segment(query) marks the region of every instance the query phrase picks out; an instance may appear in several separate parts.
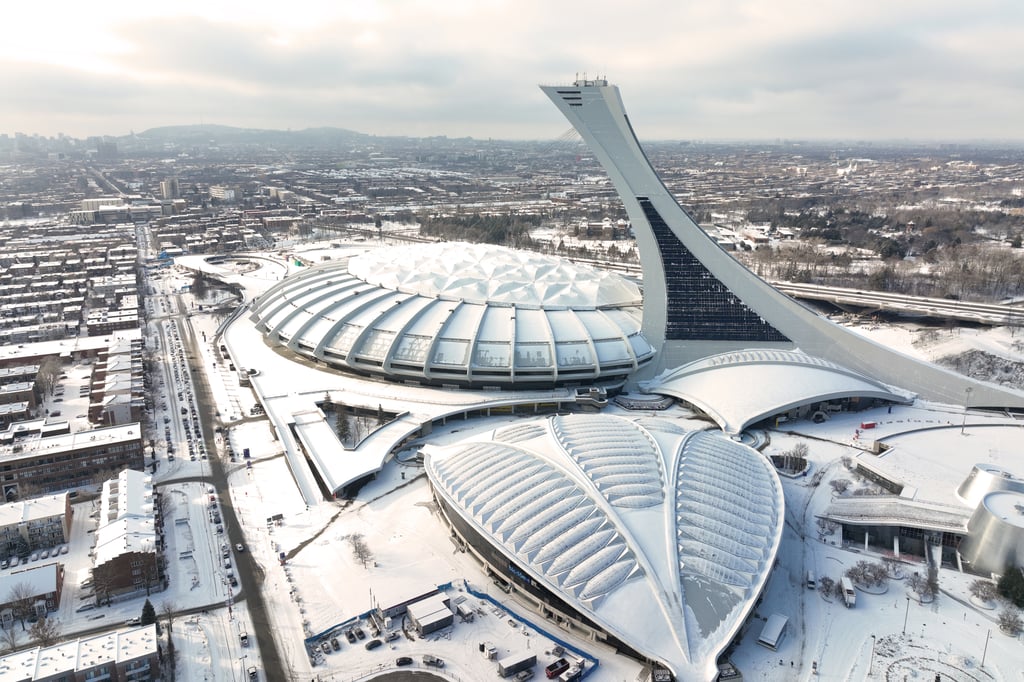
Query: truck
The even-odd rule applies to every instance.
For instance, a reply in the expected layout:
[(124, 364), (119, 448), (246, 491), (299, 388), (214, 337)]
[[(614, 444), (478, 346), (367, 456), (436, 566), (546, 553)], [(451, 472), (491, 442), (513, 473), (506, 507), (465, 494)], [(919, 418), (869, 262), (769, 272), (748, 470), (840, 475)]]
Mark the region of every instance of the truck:
[(500, 677), (506, 678), (533, 667), (536, 663), (536, 655), (531, 653), (523, 652), (509, 654), (497, 661), (497, 672)]
[(569, 668), (570, 664), (565, 658), (560, 658), (545, 667), (545, 674), (548, 679), (556, 679)]
[(841, 577), (841, 589), (843, 601), (847, 608), (851, 608), (854, 607), (856, 600), (856, 593), (852, 582), (849, 577)]

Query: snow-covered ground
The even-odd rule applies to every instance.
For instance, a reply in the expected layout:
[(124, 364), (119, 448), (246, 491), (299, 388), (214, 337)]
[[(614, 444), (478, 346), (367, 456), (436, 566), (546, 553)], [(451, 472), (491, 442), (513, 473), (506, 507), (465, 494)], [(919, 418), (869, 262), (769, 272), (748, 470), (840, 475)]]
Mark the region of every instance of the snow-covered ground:
[[(358, 679), (393, 666), (397, 656), (410, 656), (421, 669), (423, 653), (438, 655), (447, 662), (443, 672), (461, 680), (493, 679), (495, 666), (478, 651), (479, 642), (492, 642), (501, 653), (527, 649), (537, 652), (540, 666), (552, 661), (553, 640), (537, 630), (543, 628), (600, 662), (588, 680), (634, 680), (641, 667), (592, 643), (576, 641), (550, 623), (541, 622), (487, 580), (476, 563), (454, 546), (432, 503), (421, 466), (388, 459), (377, 477), (352, 501), (311, 500), (293, 474), (281, 444), (267, 419), (243, 420), (257, 400), (216, 355), (214, 333), (222, 318), (190, 308), (189, 322), (198, 338), (206, 334), (202, 357), (193, 363), (207, 373), (220, 414), (231, 423), (228, 436), (236, 452), (250, 447), (253, 467), (230, 463), (230, 496), (243, 526), (247, 547), (265, 573), (263, 592), (274, 621), (274, 635), (293, 679)], [(957, 486), (973, 464), (996, 450), (1012, 463), (1024, 444), (1022, 432), (1009, 429), (982, 444), (978, 414), (963, 420), (963, 406), (924, 406), (838, 416), (824, 424), (787, 423), (787, 433), (771, 431), (767, 454), (785, 451), (801, 440), (809, 445), (812, 476), (782, 480), (786, 498), (786, 527), (777, 567), (754, 617), (730, 656), (747, 680), (811, 679), (816, 666), (818, 678), (831, 680), (918, 679), (993, 680), (1021, 680), (1022, 641), (1003, 635), (993, 623), (997, 612), (972, 606), (966, 589), (975, 577), (944, 569), (938, 578), (942, 591), (935, 603), (923, 605), (906, 598), (905, 580), (890, 580), (884, 594), (860, 593), (852, 610), (805, 587), (806, 571), (837, 578), (858, 560), (879, 558), (870, 548), (842, 546), (834, 536), (819, 537), (815, 518), (832, 500), (831, 477), (849, 477), (840, 460), (864, 452), (854, 432), (862, 419), (875, 419), (880, 425), (871, 437), (897, 437), (899, 452), (927, 451), (935, 466), (915, 473), (912, 458), (905, 459), (906, 474), (940, 491)], [(401, 636), (372, 652), (339, 636), (340, 650), (311, 655), (303, 639), (338, 626), (348, 627), (374, 603), (392, 603), (449, 582), (453, 597), (465, 596), (477, 616), (426, 640)], [(258, 660), (258, 650), (241, 647), (236, 634), (247, 625), (245, 603), (235, 601), (230, 618), (224, 606), (175, 622), (181, 680), (234, 680)], [(171, 484), (181, 489), (180, 506), (189, 519), (188, 528), (175, 529), (170, 562), (176, 567), (171, 589), (154, 601), (173, 600), (179, 606), (224, 603), (226, 597), (216, 561), (175, 559), (186, 544), (216, 560), (220, 542), (206, 519), (205, 495), (199, 484)], [(254, 332), (232, 347), (236, 362), (260, 368), (259, 387), (266, 394), (342, 392), (355, 400), (362, 389), (372, 393), (372, 401), (403, 401), (403, 387), (374, 382), (371, 388), (338, 373), (297, 365), (271, 352)], [(938, 331), (938, 340), (914, 343), (922, 332), (875, 324), (861, 331), (911, 354), (931, 358), (975, 346), (1016, 358), (1015, 338), (1005, 330)], [(790, 618), (789, 633), (776, 653), (756, 644), (762, 622), (776, 611)], [(238, 277), (250, 300), (293, 266), (284, 260)], [(508, 416), (451, 423), (430, 435), (430, 442), (446, 442), (476, 430), (493, 429)], [(202, 475), (202, 463), (180, 458), (169, 464), (162, 450), (158, 480)], [(365, 562), (356, 559), (352, 539), (361, 537), (373, 558)], [(931, 420), (941, 431), (908, 429), (913, 420)], [(167, 287), (188, 283), (191, 279), (181, 272), (167, 276)], [(684, 421), (689, 413), (674, 407), (660, 416)], [(494, 598), (496, 604), (466, 592), (466, 586)], [(245, 361), (248, 350), (259, 354), (258, 364)], [(266, 523), (273, 515), (281, 515), (280, 523)], [(191, 588), (193, 574), (201, 583)]]

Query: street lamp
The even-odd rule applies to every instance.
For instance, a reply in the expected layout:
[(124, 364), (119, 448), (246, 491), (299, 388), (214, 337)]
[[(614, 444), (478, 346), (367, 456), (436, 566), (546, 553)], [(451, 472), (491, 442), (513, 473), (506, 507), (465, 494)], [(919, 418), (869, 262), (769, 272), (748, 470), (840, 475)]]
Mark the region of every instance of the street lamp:
[(906, 633), (906, 629), (909, 612), (909, 607), (910, 599), (909, 595), (905, 596), (906, 601), (906, 605), (905, 616), (902, 632), (904, 636)]
[(966, 394), (962, 425), (961, 430), (961, 435), (965, 435), (965, 429), (970, 396), (973, 388), (969, 386), (964, 389)]
[(873, 667), (873, 659), (875, 651), (876, 635), (872, 634), (871, 636), (872, 642), (871, 654), (869, 661), (868, 676), (870, 677), (872, 673)]
[(987, 656), (987, 648), (989, 643), (989, 639), (991, 635), (991, 629), (989, 629), (987, 633), (986, 640), (984, 647), (983, 654), (980, 667), (984, 669), (986, 654)]

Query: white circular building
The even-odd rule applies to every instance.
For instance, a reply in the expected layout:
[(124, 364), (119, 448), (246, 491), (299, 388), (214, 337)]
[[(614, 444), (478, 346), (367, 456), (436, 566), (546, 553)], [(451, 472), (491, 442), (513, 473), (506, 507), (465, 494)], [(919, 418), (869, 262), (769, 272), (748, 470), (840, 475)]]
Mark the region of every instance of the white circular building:
[(765, 586), (778, 551), (784, 520), (783, 491), (771, 464), (752, 449), (713, 431), (688, 431), (669, 420), (652, 418), (635, 421), (613, 416), (577, 414), (523, 422), (450, 446), (426, 446), (426, 469), (435, 499), (449, 525), (487, 570), (518, 591), (543, 616), (580, 635), (596, 638), (639, 660), (671, 671), (676, 679), (711, 680), (717, 676), (717, 659), (739, 632)]
[(297, 353), (341, 369), (426, 384), (478, 388), (534, 388), (581, 385), (616, 386), (654, 357), (654, 350), (641, 334), (641, 292), (636, 285), (623, 277), (551, 257), (489, 245), (445, 242), (381, 249), (348, 259), (329, 262), (280, 281), (252, 304), (252, 318), (269, 339)]

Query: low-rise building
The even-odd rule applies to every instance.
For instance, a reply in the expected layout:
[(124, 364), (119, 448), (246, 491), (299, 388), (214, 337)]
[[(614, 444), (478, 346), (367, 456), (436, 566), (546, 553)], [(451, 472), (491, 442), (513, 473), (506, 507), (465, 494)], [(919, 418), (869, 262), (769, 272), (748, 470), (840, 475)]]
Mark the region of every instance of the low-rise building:
[(59, 607), (64, 576), (64, 565), (54, 562), (31, 567), (24, 570), (0, 574), (0, 627), (7, 629), (13, 626), (16, 620), (45, 617)]
[(128, 424), (59, 435), (43, 436), (37, 432), (21, 437), (19, 431), (10, 443), (0, 443), (0, 492), (8, 499), (23, 497), (28, 493), (62, 491), (91, 483), (97, 477), (126, 467), (141, 470), (145, 467), (141, 426), (137, 421)]
[(77, 682), (87, 680), (102, 680), (112, 682), (152, 682), (162, 679), (160, 662), (162, 655), (155, 624), (66, 641), (50, 647), (36, 647), (0, 657), (0, 671), (18, 671), (16, 678), (20, 682)]
[(12, 502), (0, 506), (0, 559), (17, 555), (20, 548), (23, 552), (54, 548), (69, 541), (73, 514), (68, 493), (61, 493)]
[(114, 479), (107, 480), (104, 484), (100, 503), (99, 526), (96, 531), (92, 575), (97, 600), (109, 600), (117, 595), (145, 590), (147, 594), (154, 588), (160, 589), (163, 579), (163, 565), (159, 539), (156, 530), (157, 518), (151, 477), (141, 472), (125, 469)]

